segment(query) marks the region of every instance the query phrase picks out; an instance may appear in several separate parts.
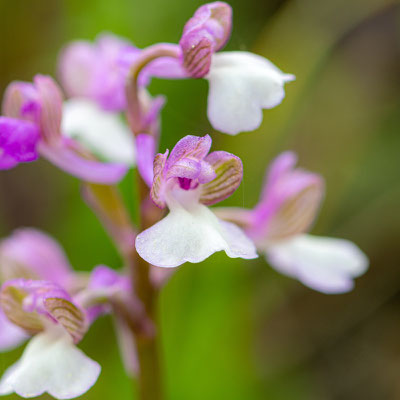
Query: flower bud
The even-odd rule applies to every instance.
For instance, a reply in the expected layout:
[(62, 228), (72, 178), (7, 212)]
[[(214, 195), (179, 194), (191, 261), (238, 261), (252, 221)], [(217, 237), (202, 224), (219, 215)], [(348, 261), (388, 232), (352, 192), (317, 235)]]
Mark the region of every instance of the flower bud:
[(223, 2), (214, 2), (202, 6), (196, 11), (194, 15), (185, 25), (180, 43), (183, 54), (183, 65), (186, 70), (192, 77), (197, 78), (203, 77), (209, 72), (212, 54), (222, 48), (228, 40), (231, 30), (232, 14), (232, 10), (230, 6)]

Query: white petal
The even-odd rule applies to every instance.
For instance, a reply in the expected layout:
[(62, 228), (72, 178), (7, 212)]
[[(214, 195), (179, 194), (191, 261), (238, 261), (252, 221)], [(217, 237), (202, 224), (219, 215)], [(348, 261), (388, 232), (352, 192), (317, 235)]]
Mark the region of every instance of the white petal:
[(213, 127), (222, 132), (233, 135), (258, 128), (262, 120), (262, 109), (275, 107), (282, 101), (285, 95), (284, 88), (284, 83), (294, 79), (293, 75), (285, 74), (269, 61), (261, 56), (247, 52), (221, 52), (213, 55), (210, 71), (206, 77), (209, 81), (208, 110), (208, 117)]
[(99, 364), (89, 358), (73, 344), (69, 335), (63, 331), (57, 329), (57, 332), (46, 332), (36, 335), (28, 344), (20, 360), (7, 370), (0, 381), (0, 394), (7, 394), (14, 392), (22, 397), (29, 398), (38, 396), (46, 392), (58, 399), (68, 399), (78, 397), (90, 389), (96, 381), (101, 369)]
[(353, 243), (348, 240), (313, 236), (309, 235), (299, 235), (294, 238), (271, 245), (267, 248), (267, 259), (269, 263), (279, 271), (285, 274), (296, 278), (307, 286), (324, 293), (343, 293), (351, 290), (354, 285), (353, 278), (361, 275), (368, 269), (368, 260), (365, 254)]
[(135, 160), (135, 149), (133, 136), (128, 127), (120, 118), (118, 114), (103, 110), (95, 103), (91, 101), (83, 99), (72, 99), (65, 102), (63, 107), (62, 130), (64, 134), (79, 141), (106, 161), (123, 163), (127, 165), (133, 165)]
[(244, 234), (242, 230), (233, 224), (221, 221), (204, 205), (196, 204), (189, 211), (181, 206), (173, 207), (168, 215), (163, 219), (137, 236), (136, 243), (136, 248), (140, 256), (152, 265), (163, 267), (176, 267), (186, 262), (197, 263), (202, 261), (217, 251), (224, 250), (229, 257), (250, 259), (258, 257), (254, 245), (250, 239)]

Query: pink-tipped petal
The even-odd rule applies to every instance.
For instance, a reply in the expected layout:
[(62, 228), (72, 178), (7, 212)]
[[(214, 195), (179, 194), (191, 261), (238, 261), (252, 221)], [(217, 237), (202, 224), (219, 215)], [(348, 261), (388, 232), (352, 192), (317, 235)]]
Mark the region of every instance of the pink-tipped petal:
[(57, 145), (51, 146), (42, 141), (38, 146), (40, 154), (56, 166), (76, 177), (88, 182), (104, 184), (114, 184), (120, 181), (125, 175), (128, 169), (127, 165), (112, 163), (104, 163), (87, 159), (82, 157), (73, 150), (65, 145)]
[(217, 251), (224, 251), (231, 258), (240, 257), (246, 259), (257, 258), (255, 246), (237, 226), (220, 221), (208, 208), (200, 204), (193, 204), (190, 210), (180, 206), (170, 207), (170, 213), (163, 219), (148, 229), (139, 234), (136, 239), (136, 248), (140, 256), (151, 264), (160, 267), (176, 267), (186, 262), (197, 263), (204, 260)]

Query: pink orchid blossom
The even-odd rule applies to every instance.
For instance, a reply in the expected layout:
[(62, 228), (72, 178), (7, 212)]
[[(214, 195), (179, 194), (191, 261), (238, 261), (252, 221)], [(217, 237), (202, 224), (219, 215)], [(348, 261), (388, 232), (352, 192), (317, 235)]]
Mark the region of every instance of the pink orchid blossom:
[(38, 396), (46, 392), (58, 399), (68, 399), (80, 396), (92, 387), (100, 373), (100, 365), (86, 356), (83, 352), (76, 347), (84, 335), (88, 327), (88, 323), (85, 310), (80, 307), (66, 291), (54, 283), (47, 281), (35, 281), (23, 279), (8, 281), (1, 287), (0, 300), (1, 307), (9, 320), (33, 336), (20, 359), (5, 371), (0, 381), (0, 395), (10, 394), (14, 392), (23, 397), (29, 398)]
[(162, 208), (168, 207), (170, 212), (166, 217), (148, 229), (139, 234), (136, 239), (136, 248), (140, 256), (153, 265), (161, 267), (175, 267), (185, 262), (197, 263), (202, 261), (217, 251), (224, 250), (228, 256), (234, 258), (238, 257), (249, 259), (258, 257), (253, 244), (237, 225), (219, 220), (206, 206), (219, 202), (230, 196), (238, 187), (242, 178), (242, 164), (239, 158), (229, 153), (223, 151), (209, 152), (212, 143), (210, 136), (198, 137), (189, 135), (180, 140), (168, 156), (168, 152), (157, 155), (154, 161), (154, 176), (151, 192), (151, 196), (155, 204)]
[(262, 121), (262, 109), (272, 108), (280, 104), (285, 95), (283, 87), (285, 83), (294, 80), (294, 76), (290, 74), (285, 74), (264, 57), (247, 52), (238, 51), (217, 53), (228, 41), (232, 27), (232, 8), (225, 2), (215, 2), (203, 5), (196, 11), (194, 15), (185, 25), (180, 43), (183, 55), (183, 64), (187, 72), (191, 77), (198, 78), (203, 77), (209, 81), (208, 107), (208, 118), (214, 128), (222, 132), (232, 135), (245, 131), (251, 131), (257, 129)]
[(4, 117), (0, 117), (0, 169), (9, 169), (21, 162), (34, 161), (39, 154), (60, 168), (73, 175), (88, 182), (107, 184), (116, 183), (126, 174), (127, 167), (122, 164), (102, 163), (84, 156), (87, 152), (79, 143), (63, 135), (61, 130), (62, 112), (62, 95), (58, 86), (49, 76), (36, 75), (33, 84), (18, 82), (14, 82), (9, 85), (6, 91), (3, 103), (3, 113)]
[(265, 254), (267, 260), (277, 271), (297, 279), (305, 285), (324, 293), (341, 293), (349, 291), (354, 287), (354, 279), (364, 273), (368, 267), (368, 260), (364, 253), (353, 243), (348, 240), (313, 236), (306, 233), (309, 229), (316, 215), (323, 197), (324, 183), (321, 176), (295, 167), (297, 156), (291, 152), (285, 152), (276, 158), (271, 165), (264, 186), (260, 201), (254, 209), (248, 210), (237, 208), (222, 208), (217, 211), (217, 215), (221, 218), (238, 223), (255, 243), (259, 251)]

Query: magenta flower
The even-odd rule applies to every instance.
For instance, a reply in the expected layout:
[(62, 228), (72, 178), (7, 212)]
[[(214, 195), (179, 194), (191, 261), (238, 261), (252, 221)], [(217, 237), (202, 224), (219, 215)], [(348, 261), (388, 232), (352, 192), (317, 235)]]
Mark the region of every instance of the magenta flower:
[(79, 143), (63, 135), (61, 130), (62, 112), (62, 94), (55, 82), (49, 77), (37, 75), (33, 84), (14, 82), (9, 85), (6, 91), (3, 103), (3, 111), (4, 117), (0, 117), (0, 168), (4, 169), (13, 167), (20, 162), (37, 159), (38, 153), (63, 170), (86, 181), (98, 183), (109, 184), (119, 181), (126, 174), (127, 167), (121, 164), (105, 164), (83, 156), (87, 153), (86, 149), (81, 147)]
[(153, 265), (161, 267), (175, 267), (185, 262), (197, 263), (202, 261), (217, 251), (224, 250), (228, 256), (234, 258), (238, 257), (249, 259), (257, 257), (254, 245), (236, 225), (219, 220), (206, 206), (215, 204), (230, 196), (238, 187), (242, 178), (242, 164), (239, 158), (229, 153), (222, 151), (218, 151), (208, 154), (211, 146), (211, 138), (207, 135), (203, 137), (198, 137), (189, 135), (180, 140), (168, 156), (168, 150), (163, 154), (157, 154), (154, 163), (154, 176), (151, 192), (152, 200), (161, 208), (168, 207), (170, 212), (166, 217), (148, 229), (139, 234), (136, 239), (136, 248), (140, 256)]
[(259, 204), (252, 210), (229, 208), (218, 210), (217, 215), (222, 218), (238, 223), (255, 243), (259, 251), (265, 253), (268, 262), (280, 272), (297, 279), (307, 286), (325, 293), (339, 293), (346, 292), (352, 289), (354, 285), (354, 278), (363, 274), (368, 266), (368, 260), (364, 253), (354, 244), (347, 240), (314, 236), (303, 233), (308, 231), (318, 211), (324, 190), (324, 181), (319, 175), (300, 169), (294, 169), (297, 159), (294, 153), (286, 152), (277, 157), (273, 162), (269, 170)]
[(80, 307), (65, 290), (52, 282), (19, 279), (6, 282), (3, 286), (0, 293), (0, 303), (3, 310), (9, 320), (29, 333), (34, 336), (26, 347), (22, 356), (16, 363), (6, 370), (0, 382), (0, 395), (10, 394), (14, 392), (23, 397), (36, 397), (46, 392), (58, 399), (69, 399), (82, 395), (96, 382), (101, 369), (98, 363), (89, 358), (75, 346), (83, 337), (88, 327), (88, 323), (85, 310)]

